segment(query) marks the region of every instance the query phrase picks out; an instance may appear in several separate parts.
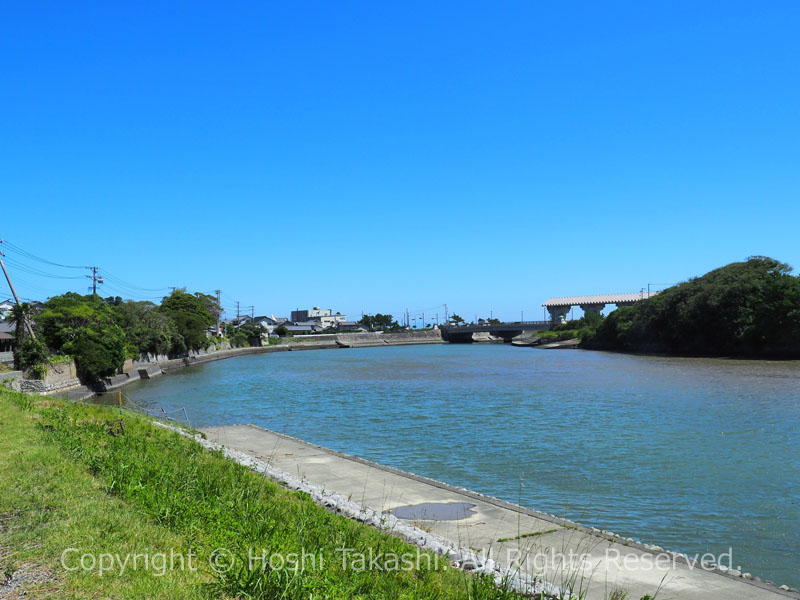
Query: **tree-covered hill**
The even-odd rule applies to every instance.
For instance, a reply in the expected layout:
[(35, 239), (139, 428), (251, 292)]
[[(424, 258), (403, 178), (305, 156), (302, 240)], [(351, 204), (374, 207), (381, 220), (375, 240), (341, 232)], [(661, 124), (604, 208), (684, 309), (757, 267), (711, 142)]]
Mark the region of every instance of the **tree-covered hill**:
[(743, 262), (733, 263), (672, 287), (649, 299), (614, 311), (593, 331), (585, 335), (581, 346), (588, 348), (691, 354), (765, 356), (800, 356), (800, 278), (791, 275), (792, 267), (771, 258), (756, 255)]

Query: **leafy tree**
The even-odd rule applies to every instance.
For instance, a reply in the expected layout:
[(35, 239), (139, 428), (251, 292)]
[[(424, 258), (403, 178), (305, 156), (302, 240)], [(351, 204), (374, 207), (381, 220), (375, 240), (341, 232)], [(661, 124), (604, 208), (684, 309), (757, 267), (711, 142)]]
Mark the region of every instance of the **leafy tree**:
[(451, 321), (457, 325), (461, 324), (459, 323), (464, 323), (465, 321), (462, 317), (454, 313), (454, 314), (451, 315), (450, 320)]
[(359, 322), (371, 331), (396, 329), (398, 326), (397, 322), (393, 320), (393, 315), (377, 313), (374, 315), (364, 315)]
[(275, 334), (282, 338), (285, 337), (289, 336), (290, 334), (289, 330), (283, 325), (280, 325), (273, 330)]
[(5, 320), (15, 325), (14, 344), (15, 351), (14, 358), (15, 369), (27, 368), (21, 365), (18, 355), (19, 348), (21, 349), (26, 333), (26, 324), (30, 324), (34, 312), (30, 303), (24, 303), (20, 304), (16, 304), (12, 307), (11, 312)]
[(215, 296), (198, 292), (194, 294), (200, 300), (213, 319), (212, 323), (215, 323), (221, 314), (222, 310)]
[(89, 381), (96, 381), (101, 378), (112, 376), (123, 363), (126, 357), (126, 341), (124, 331), (114, 323), (92, 323), (81, 331), (80, 335), (63, 348), (75, 357), (76, 369), (80, 378)]
[(49, 348), (57, 352), (73, 355), (79, 376), (83, 379), (93, 381), (113, 374), (124, 361), (129, 344), (124, 332), (115, 322), (112, 307), (96, 295), (81, 296), (75, 293), (69, 292), (63, 295), (51, 298), (44, 304), (42, 312), (37, 318), (37, 327)]
[(115, 321), (125, 332), (131, 355), (137, 355), (145, 353), (166, 354), (180, 354), (186, 351), (186, 347), (184, 341), (172, 319), (158, 308), (154, 303), (147, 301), (142, 302), (129, 300), (113, 306), (113, 312)]
[(196, 295), (188, 294), (182, 289), (175, 289), (172, 294), (163, 300), (160, 309), (165, 314), (170, 317), (177, 327), (178, 332), (182, 337), (187, 347), (194, 350), (198, 350), (206, 347), (207, 343), (206, 331), (215, 321), (208, 307), (208, 301)]
[(262, 335), (266, 333), (266, 329), (260, 324), (246, 323), (239, 327), (238, 334), (244, 339), (246, 343), (242, 345), (247, 345), (255, 347), (261, 346)]

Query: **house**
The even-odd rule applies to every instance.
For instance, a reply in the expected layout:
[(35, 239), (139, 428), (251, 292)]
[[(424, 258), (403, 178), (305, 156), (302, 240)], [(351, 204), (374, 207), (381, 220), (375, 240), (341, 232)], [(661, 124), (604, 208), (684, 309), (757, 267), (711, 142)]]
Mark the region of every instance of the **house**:
[(10, 299), (0, 303), (0, 320), (5, 320), (11, 313), (12, 309), (15, 304)]
[(291, 335), (321, 333), (324, 329), (317, 321), (301, 321), (299, 322), (288, 323), (283, 325)]
[(291, 321), (294, 323), (310, 321), (315, 321), (325, 329), (331, 328), (335, 328), (339, 322), (344, 322), (347, 320), (346, 316), (338, 312), (334, 314), (331, 309), (320, 309), (317, 305), (309, 310), (296, 310), (291, 312)]
[(0, 362), (13, 362), (14, 339), (15, 325), (5, 321), (0, 321)]
[(261, 325), (263, 327), (271, 334), (277, 326), (289, 324), (289, 319), (284, 317), (264, 316), (255, 317), (254, 322)]
[(340, 331), (359, 332), (367, 332), (367, 329), (359, 322), (342, 321), (337, 324), (336, 328)]

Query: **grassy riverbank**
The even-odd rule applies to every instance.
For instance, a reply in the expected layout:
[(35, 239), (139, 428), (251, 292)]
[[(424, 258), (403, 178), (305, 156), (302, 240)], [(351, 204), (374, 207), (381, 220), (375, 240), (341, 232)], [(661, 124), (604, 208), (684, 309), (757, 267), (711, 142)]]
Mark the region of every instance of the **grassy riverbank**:
[[(514, 598), (488, 581), (448, 567), (443, 558), (422, 559), (413, 569), (391, 571), (392, 556), (417, 555), (417, 549), (394, 537), (324, 510), (304, 494), (293, 492), (177, 434), (155, 426), (142, 417), (108, 408), (0, 391), (0, 514), (0, 595), (11, 597), (26, 590), (35, 597), (72, 598), (108, 597), (123, 598), (169, 597), (174, 598), (312, 598)], [(285, 568), (247, 569), (249, 548), (282, 558)], [(344, 569), (342, 548), (350, 548), (350, 558), (360, 553), (380, 556), (383, 569), (357, 569), (352, 559)], [(288, 568), (291, 554), (312, 553), (300, 572)], [(130, 561), (124, 569), (119, 561), (140, 554), (136, 567)], [(212, 569), (209, 558), (216, 556), (221, 573)], [(232, 555), (235, 567), (224, 570)], [(229, 549), (232, 554), (213, 552), (219, 548)]]

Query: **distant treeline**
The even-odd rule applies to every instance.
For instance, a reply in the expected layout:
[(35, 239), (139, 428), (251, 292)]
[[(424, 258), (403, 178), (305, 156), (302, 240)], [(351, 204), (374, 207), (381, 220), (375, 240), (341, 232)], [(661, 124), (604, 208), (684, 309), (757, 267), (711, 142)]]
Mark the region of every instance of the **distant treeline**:
[(771, 258), (756, 255), (744, 262), (733, 263), (665, 290), (657, 295), (628, 307), (620, 307), (582, 335), (582, 348), (698, 355), (736, 355), (759, 357), (800, 356), (800, 278), (791, 275), (792, 267)]

